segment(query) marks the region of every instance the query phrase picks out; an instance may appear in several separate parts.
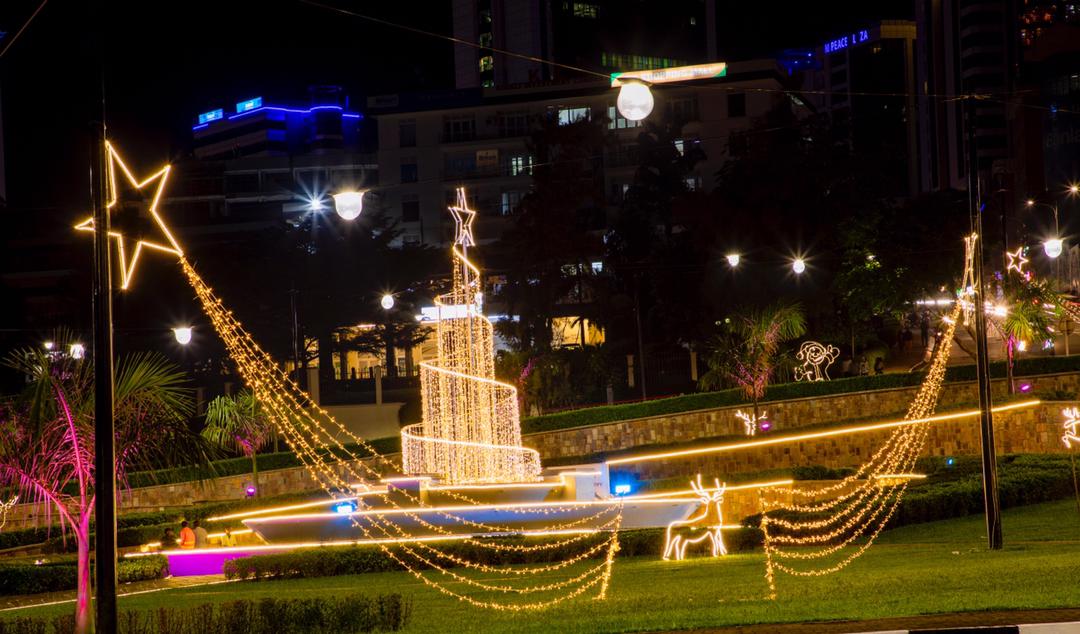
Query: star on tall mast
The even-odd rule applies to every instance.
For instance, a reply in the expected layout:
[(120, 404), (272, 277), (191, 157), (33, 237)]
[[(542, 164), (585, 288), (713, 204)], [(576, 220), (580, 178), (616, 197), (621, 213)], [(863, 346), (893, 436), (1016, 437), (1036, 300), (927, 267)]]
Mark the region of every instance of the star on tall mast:
[[(131, 284), (142, 249), (147, 248), (183, 257), (183, 251), (158, 213), (157, 207), (165, 187), (171, 167), (167, 165), (141, 181), (136, 178), (110, 143), (106, 142), (109, 189), (109, 200), (106, 207), (110, 214), (118, 201), (116, 174), (118, 170), (124, 175), (128, 184), (134, 189), (140, 191), (156, 183), (149, 207), (149, 213), (165, 241), (156, 241), (141, 239), (137, 240), (129, 260), (126, 238), (120, 231), (109, 230), (109, 236), (116, 240), (118, 257), (120, 263), (121, 289), (127, 289)], [(92, 216), (74, 226), (76, 230), (92, 232), (96, 230)]]
[(475, 240), (472, 231), (472, 224), (478, 212), (469, 208), (464, 187), (459, 187), (457, 190), (457, 199), (456, 204), (449, 207), (449, 210), (454, 218), (455, 222), (455, 234), (454, 245), (461, 245), (464, 249), (468, 247), (475, 246)]

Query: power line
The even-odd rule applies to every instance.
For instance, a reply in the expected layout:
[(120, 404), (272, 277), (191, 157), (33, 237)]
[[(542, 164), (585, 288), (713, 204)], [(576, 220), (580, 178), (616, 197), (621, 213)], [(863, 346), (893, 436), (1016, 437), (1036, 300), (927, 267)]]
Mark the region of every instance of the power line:
[(40, 4), (21, 27), (0, 51), (0, 59), (2, 59), (15, 42), (29, 26), (46, 5), (49, 0), (43, 0)]

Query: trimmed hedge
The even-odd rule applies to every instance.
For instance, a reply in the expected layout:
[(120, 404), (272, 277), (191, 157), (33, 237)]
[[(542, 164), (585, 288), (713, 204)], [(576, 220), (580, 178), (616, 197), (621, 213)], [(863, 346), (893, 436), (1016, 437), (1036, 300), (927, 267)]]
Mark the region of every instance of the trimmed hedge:
[[(639, 403), (593, 407), (532, 417), (522, 420), (522, 433), (536, 433), (695, 410), (743, 405), (748, 403), (740, 389), (691, 394)], [(925, 372), (898, 373), (834, 379), (830, 381), (776, 384), (768, 387), (763, 402), (845, 394), (853, 392), (911, 387), (919, 385), (925, 377)], [(1064, 357), (1036, 357), (1019, 360), (1014, 367), (1015, 376), (1025, 376), (1080, 371), (1080, 354)], [(946, 373), (946, 382), (975, 381), (975, 365), (949, 367)], [(1004, 378), (1006, 374), (1005, 362), (1000, 361), (989, 364), (992, 378)]]
[[(914, 471), (928, 474), (927, 480), (914, 482), (908, 489), (889, 524), (890, 528), (899, 526), (943, 520), (983, 512), (983, 500), (980, 457), (972, 456), (954, 458), (954, 464), (948, 465), (944, 458), (921, 458)], [(999, 497), (1002, 508), (1030, 505), (1067, 498), (1074, 495), (1071, 466), (1068, 455), (1015, 454), (1000, 456), (998, 460)], [(744, 518), (741, 523), (747, 527), (759, 528), (761, 515), (757, 514)], [(778, 511), (777, 516), (792, 519), (815, 519), (814, 515), (786, 514)]]
[[(209, 603), (183, 608), (162, 608), (147, 611), (125, 610), (118, 614), (118, 631), (122, 634), (290, 634), (299, 633), (326, 634), (348, 634), (377, 631), (399, 631), (406, 626), (411, 617), (412, 605), (409, 599), (395, 593), (370, 597), (360, 594), (329, 598), (237, 600), (216, 605)], [(22, 617), (12, 620), (0, 620), (0, 634), (70, 634), (74, 632), (74, 614), (66, 614), (50, 618)]]
[[(40, 564), (0, 564), (0, 596), (19, 595), (72, 590), (77, 587), (77, 564), (69, 559), (61, 562)], [(167, 557), (152, 555), (150, 556), (119, 560), (117, 570), (118, 580), (123, 583), (156, 579), (166, 576), (168, 568)]]
[[(956, 460), (952, 467), (945, 466), (943, 460), (922, 459), (916, 469), (931, 475), (927, 482), (909, 489), (894, 517), (892, 524), (897, 526), (945, 519), (984, 512), (981, 473), (981, 464), (978, 457), (964, 457)], [(1019, 454), (999, 457), (998, 466), (999, 497), (1002, 508), (1006, 508), (1041, 503), (1074, 496), (1072, 473), (1069, 458), (1065, 455), (1047, 455)]]
[[(256, 580), (287, 578), (307, 578), (396, 571), (404, 569), (377, 546), (369, 545), (356, 545), (295, 550), (291, 552), (252, 556), (225, 561), (224, 572), (227, 579)], [(493, 566), (547, 563), (562, 561), (605, 539), (604, 535), (597, 538), (546, 550), (519, 552), (497, 551), (462, 542), (454, 542), (438, 545), (439, 550), (467, 560)], [(620, 532), (618, 557), (653, 556), (658, 557), (662, 554), (665, 537), (665, 529), (644, 529)], [(759, 546), (762, 540), (761, 531), (754, 529), (743, 529), (735, 531), (725, 531), (724, 538), (730, 552), (747, 551)], [(503, 543), (519, 543), (538, 544), (539, 540), (516, 536), (490, 538)], [(602, 549), (592, 556), (599, 559), (606, 556), (606, 549)], [(442, 566), (453, 567), (452, 562), (443, 559)]]
[[(251, 459), (244, 457), (212, 461), (208, 467), (193, 466), (132, 473), (128, 478), (128, 486), (135, 488), (198, 481), (209, 478), (251, 474)], [(258, 454), (257, 463), (259, 472), (303, 466), (301, 460), (292, 452)], [(380, 454), (396, 453), (400, 451), (400, 437), (389, 437), (367, 441)], [(338, 458), (347, 457), (345, 450), (357, 457), (369, 457), (371, 453), (357, 444), (348, 444), (344, 449), (330, 449), (324, 450)]]

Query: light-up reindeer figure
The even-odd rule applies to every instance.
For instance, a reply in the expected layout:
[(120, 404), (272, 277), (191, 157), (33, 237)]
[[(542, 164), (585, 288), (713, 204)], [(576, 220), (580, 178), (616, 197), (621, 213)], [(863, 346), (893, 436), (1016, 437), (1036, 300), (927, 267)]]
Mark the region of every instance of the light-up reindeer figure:
[(685, 520), (671, 522), (666, 529), (666, 542), (663, 556), (663, 560), (683, 560), (688, 546), (708, 540), (711, 546), (711, 556), (717, 557), (728, 553), (721, 534), (723, 520), (722, 505), (727, 483), (722, 484), (715, 478), (716, 489), (710, 491), (701, 485), (701, 477), (699, 473), (696, 482), (691, 479), (690, 485), (701, 499), (702, 505), (696, 514)]
[(0, 529), (2, 529), (6, 524), (8, 512), (14, 507), (20, 497), (16, 495), (6, 502), (0, 501)]

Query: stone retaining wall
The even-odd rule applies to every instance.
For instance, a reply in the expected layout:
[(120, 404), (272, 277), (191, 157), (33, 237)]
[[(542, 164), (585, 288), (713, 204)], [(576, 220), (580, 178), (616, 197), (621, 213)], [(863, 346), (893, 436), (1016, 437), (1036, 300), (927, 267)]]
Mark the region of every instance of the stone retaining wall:
[[(585, 455), (647, 445), (687, 442), (695, 439), (743, 434), (743, 423), (734, 416), (737, 409), (748, 410), (747, 405), (677, 413), (526, 435), (522, 441), (525, 445), (538, 450), (544, 460)], [(768, 413), (768, 419), (773, 425), (770, 434), (782, 433), (803, 427), (842, 421), (872, 420), (894, 415), (899, 419), (909, 406), (917, 390), (913, 387), (852, 393), (834, 396), (814, 397), (766, 403), (760, 407)], [(943, 389), (938, 406), (938, 412), (978, 401), (976, 382), (947, 384)], [(1080, 391), (1080, 372), (1024, 378), (1038, 390), (1046, 391), (1060, 390), (1074, 392)], [(993, 381), (994, 396), (1001, 397), (1007, 392), (1005, 380)]]
[[(612, 473), (632, 474), (642, 481), (680, 477), (690, 479), (701, 473), (705, 479), (728, 477), (732, 474), (802, 466), (820, 465), (832, 468), (854, 467), (863, 463), (878, 450), (896, 429), (892, 428), (808, 440), (720, 452), (667, 458), (612, 466)], [(995, 414), (995, 443), (999, 454), (1022, 453), (1063, 453), (1067, 451), (1061, 439), (1063, 433), (1061, 409), (1077, 402), (1047, 402), (1034, 407)], [(977, 454), (981, 451), (978, 418), (972, 417), (930, 424), (929, 433), (922, 455), (942, 457)]]

